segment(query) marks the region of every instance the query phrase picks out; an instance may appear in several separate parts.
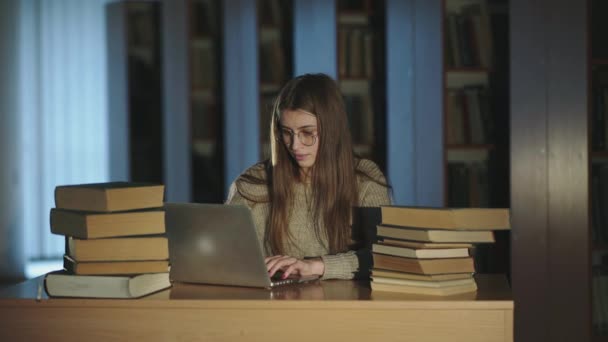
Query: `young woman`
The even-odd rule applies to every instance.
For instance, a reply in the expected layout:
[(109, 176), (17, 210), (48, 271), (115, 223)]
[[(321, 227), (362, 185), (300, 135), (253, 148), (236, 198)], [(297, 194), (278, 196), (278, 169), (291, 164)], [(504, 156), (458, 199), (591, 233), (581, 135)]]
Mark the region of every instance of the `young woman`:
[(359, 268), (359, 260), (355, 251), (349, 249), (353, 243), (351, 239), (351, 211), (353, 206), (368, 207), (390, 204), (388, 186), (382, 173), (372, 161), (355, 158), (342, 95), (333, 79), (323, 74), (307, 74), (292, 79), (283, 88), (275, 101), (270, 128), (272, 156), (270, 160), (254, 165), (237, 178), (231, 187), (227, 204), (243, 204), (251, 208), (259, 238), (267, 255), (266, 264), (270, 277), (278, 271), (283, 271), (283, 277), (294, 275), (306, 276), (317, 275), (324, 279), (351, 279)]

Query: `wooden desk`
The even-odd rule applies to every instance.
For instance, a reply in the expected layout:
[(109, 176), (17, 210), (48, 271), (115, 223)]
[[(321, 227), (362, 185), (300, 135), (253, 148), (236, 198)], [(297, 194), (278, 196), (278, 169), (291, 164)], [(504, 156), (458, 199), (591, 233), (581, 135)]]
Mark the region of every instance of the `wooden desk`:
[(213, 341), (261, 340), (267, 342), (288, 339), (292, 341), (449, 341), (484, 342), (513, 340), (513, 303), (504, 276), (478, 276), (478, 293), (445, 297), (414, 296), (406, 294), (371, 292), (368, 282), (340, 281), (326, 281), (274, 290), (179, 284), (168, 290), (137, 300), (82, 299), (49, 298), (43, 293), (41, 300), (36, 300), (40, 277), (0, 291), (0, 341), (87, 341), (94, 340), (113, 341), (153, 341), (157, 340), (184, 341), (198, 340)]

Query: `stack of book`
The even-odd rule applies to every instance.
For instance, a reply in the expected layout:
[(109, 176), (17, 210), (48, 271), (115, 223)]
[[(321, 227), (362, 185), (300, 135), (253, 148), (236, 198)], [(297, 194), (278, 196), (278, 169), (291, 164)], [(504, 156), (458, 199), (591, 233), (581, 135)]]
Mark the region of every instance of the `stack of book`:
[(509, 209), (473, 208), (437, 208), (381, 206), (382, 223), (377, 227), (378, 241), (372, 245), (374, 265), (372, 272), (371, 290), (433, 295), (451, 295), (476, 291), (477, 287), (473, 275), (475, 271), (473, 258), (469, 250), (479, 243), (494, 243), (493, 230), (510, 229)]
[(164, 186), (160, 185), (120, 182), (59, 186), (55, 190), (55, 206), (50, 213), (51, 233), (65, 236), (66, 244), (64, 259), (64, 271), (46, 274), (45, 287), (49, 296), (131, 298), (145, 295), (170, 286), (168, 273), (169, 263), (169, 251), (167, 238), (165, 234), (165, 219), (163, 207)]

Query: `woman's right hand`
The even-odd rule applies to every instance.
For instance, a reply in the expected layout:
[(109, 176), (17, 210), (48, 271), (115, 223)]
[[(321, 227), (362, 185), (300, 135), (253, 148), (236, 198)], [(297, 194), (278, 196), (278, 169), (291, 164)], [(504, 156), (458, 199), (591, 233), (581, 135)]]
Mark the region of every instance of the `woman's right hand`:
[(283, 280), (291, 275), (297, 275), (302, 277), (313, 276), (322, 276), (324, 272), (324, 263), (321, 258), (305, 259), (299, 259), (291, 256), (281, 255), (274, 255), (276, 256), (267, 257), (265, 260), (266, 265), (269, 276), (271, 277), (278, 271), (283, 271)]

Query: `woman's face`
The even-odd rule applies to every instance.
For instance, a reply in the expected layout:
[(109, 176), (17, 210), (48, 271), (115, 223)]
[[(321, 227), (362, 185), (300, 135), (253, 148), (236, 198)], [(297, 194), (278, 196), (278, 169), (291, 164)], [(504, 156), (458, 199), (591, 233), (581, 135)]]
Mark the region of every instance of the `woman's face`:
[(308, 112), (299, 110), (283, 110), (280, 121), (280, 136), (289, 151), (291, 155), (298, 164), (301, 170), (306, 173), (314, 165), (318, 151), (319, 143), (317, 120), (316, 116)]

